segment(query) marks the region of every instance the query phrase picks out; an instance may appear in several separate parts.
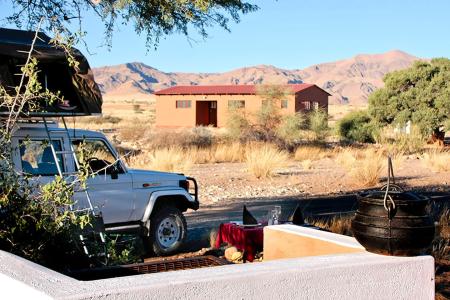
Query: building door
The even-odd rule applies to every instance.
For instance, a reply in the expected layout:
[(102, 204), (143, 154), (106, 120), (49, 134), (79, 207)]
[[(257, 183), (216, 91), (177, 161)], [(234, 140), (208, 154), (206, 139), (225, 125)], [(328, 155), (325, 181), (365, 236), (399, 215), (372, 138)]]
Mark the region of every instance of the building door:
[(196, 125), (199, 126), (212, 126), (217, 127), (217, 101), (197, 101), (196, 104)]
[(209, 125), (211, 125), (215, 127), (217, 127), (217, 101), (209, 101)]

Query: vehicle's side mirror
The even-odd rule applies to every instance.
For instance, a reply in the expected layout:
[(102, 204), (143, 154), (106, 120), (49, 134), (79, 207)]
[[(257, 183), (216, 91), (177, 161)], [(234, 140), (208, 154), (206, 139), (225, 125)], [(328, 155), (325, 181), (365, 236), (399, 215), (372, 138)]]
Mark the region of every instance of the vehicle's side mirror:
[(113, 165), (112, 167), (111, 165), (110, 171), (111, 179), (114, 180), (118, 179), (119, 172), (119, 168), (118, 170), (117, 166)]

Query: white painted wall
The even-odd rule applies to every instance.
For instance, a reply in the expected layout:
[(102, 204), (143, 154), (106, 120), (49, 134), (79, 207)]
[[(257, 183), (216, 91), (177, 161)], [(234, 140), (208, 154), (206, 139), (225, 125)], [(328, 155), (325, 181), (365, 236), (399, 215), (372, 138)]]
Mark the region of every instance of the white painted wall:
[[(431, 256), (409, 257), (392, 257), (373, 254), (367, 252), (277, 260), (267, 262), (242, 264), (192, 270), (142, 275), (85, 282), (81, 282), (49, 270), (11, 254), (0, 251), (0, 274), (21, 281), (37, 290), (57, 299), (225, 299), (383, 299), (434, 299), (434, 261)], [(2, 277), (0, 283), (4, 286)]]

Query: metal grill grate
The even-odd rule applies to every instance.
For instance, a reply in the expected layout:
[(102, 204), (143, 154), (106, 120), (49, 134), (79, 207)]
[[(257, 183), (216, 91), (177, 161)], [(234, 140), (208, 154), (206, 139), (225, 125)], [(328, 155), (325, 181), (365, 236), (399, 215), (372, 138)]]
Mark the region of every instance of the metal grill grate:
[(158, 261), (145, 263), (141, 264), (129, 265), (128, 267), (134, 270), (139, 273), (153, 273), (170, 271), (190, 269), (200, 268), (223, 265), (228, 263), (224, 260), (220, 259), (213, 256), (201, 256), (199, 257), (188, 258), (180, 259), (176, 259), (164, 261)]
[(229, 264), (226, 260), (218, 258), (214, 256), (200, 256), (196, 257), (179, 259), (173, 259), (161, 260), (136, 264), (91, 269), (87, 269), (70, 272), (68, 275), (80, 280), (93, 280), (127, 276), (172, 271), (192, 269), (219, 266)]

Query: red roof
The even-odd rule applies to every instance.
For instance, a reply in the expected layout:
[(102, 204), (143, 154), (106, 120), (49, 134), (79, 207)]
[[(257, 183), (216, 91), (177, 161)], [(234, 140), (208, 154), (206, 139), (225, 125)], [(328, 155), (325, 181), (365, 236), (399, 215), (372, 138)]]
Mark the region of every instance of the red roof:
[[(256, 94), (258, 85), (193, 85), (191, 86), (175, 86), (165, 89), (157, 91), (153, 94), (158, 95), (218, 95), (225, 94), (229, 95), (236, 94), (243, 95), (247, 94), (249, 95)], [(316, 85), (303, 83), (304, 84), (290, 84), (284, 85), (288, 88), (292, 88), (293, 93), (296, 93)]]

